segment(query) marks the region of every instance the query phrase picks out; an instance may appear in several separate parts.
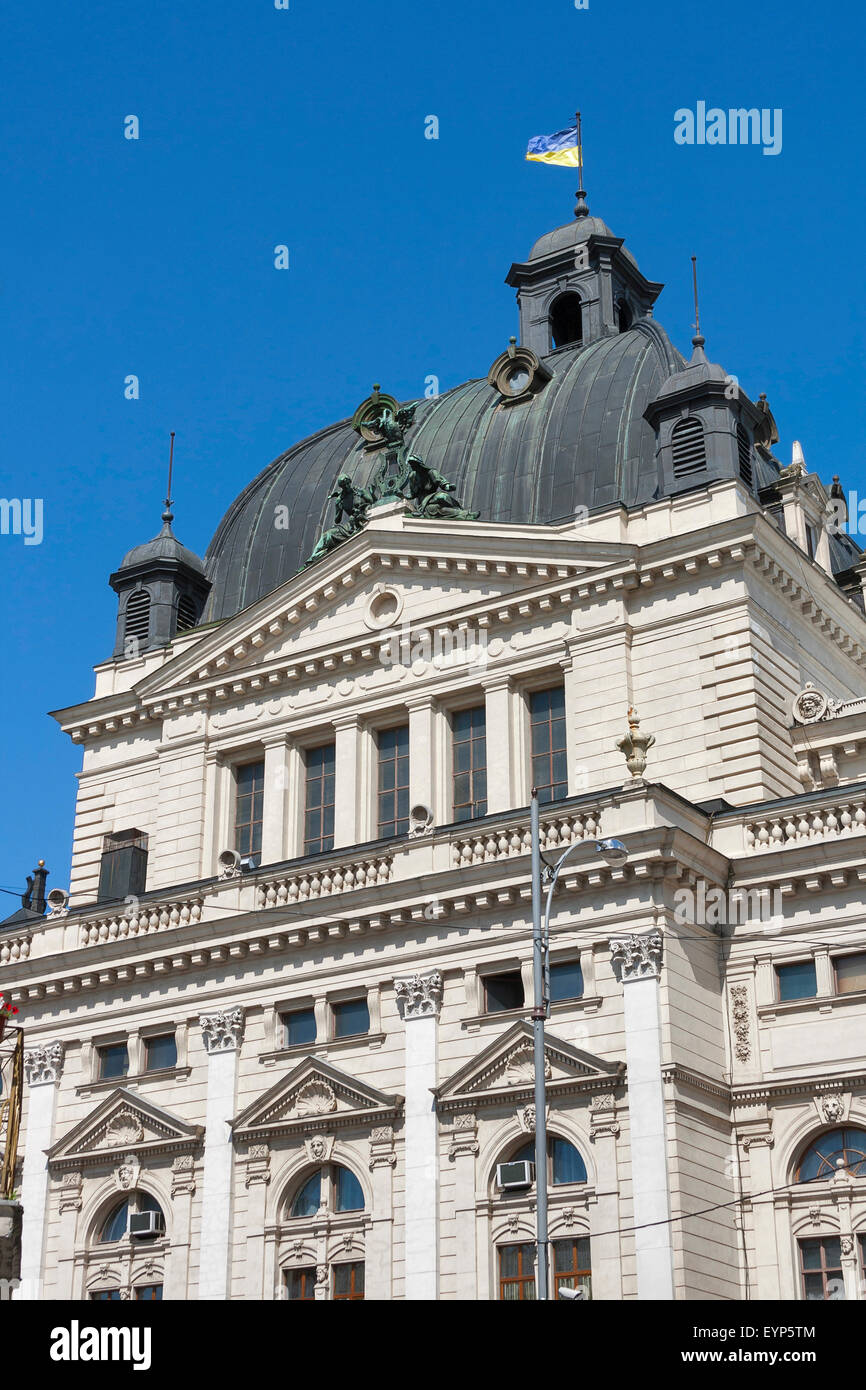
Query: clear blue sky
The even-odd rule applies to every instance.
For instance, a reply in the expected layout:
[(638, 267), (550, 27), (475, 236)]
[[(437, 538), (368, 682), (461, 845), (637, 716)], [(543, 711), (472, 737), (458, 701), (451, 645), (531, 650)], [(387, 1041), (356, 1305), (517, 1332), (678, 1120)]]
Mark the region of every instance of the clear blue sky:
[[(690, 254), (700, 256), (702, 320), (710, 356), (738, 375), (750, 396), (766, 390), (780, 428), (782, 458), (799, 437), (809, 467), (865, 494), (863, 360), (862, 7), (791, 0), (729, 0), (721, 7), (685, 7), (680, 0), (592, 0), (584, 12), (568, 0), (449, 0), (416, 5), (390, 0), (291, 0), (288, 12), (265, 0), (148, 0), (144, 3), (7, 0), (0, 60), (3, 151), (0, 296), (5, 344), (1, 495), (44, 498), (44, 543), (1, 535), (3, 786), (0, 885), (18, 887), (39, 856), (48, 862), (51, 886), (66, 886), (79, 752), (45, 713), (92, 694), (91, 666), (112, 651), (116, 600), (106, 581), (127, 548), (158, 531), (169, 429), (176, 429), (175, 532), (202, 555), (223, 512), (245, 483), (295, 440), (351, 412), (375, 379), (401, 399), (420, 395), (431, 372), (444, 389), (485, 372), (516, 329), (516, 305), (502, 278), (542, 232), (572, 217), (574, 173), (523, 162), (527, 138), (561, 128), (582, 108), (589, 207), (626, 240), (645, 274), (667, 284), (655, 312), (683, 350), (692, 334)], [(673, 111), (707, 104), (783, 109), (783, 152), (770, 158), (754, 147), (676, 146)], [(289, 246), (291, 269), (274, 270), (273, 247)], [(127, 374), (140, 376), (140, 400), (123, 399)], [(126, 115), (139, 116), (140, 140), (123, 139)], [(424, 118), (439, 116), (440, 140), (424, 140)]]

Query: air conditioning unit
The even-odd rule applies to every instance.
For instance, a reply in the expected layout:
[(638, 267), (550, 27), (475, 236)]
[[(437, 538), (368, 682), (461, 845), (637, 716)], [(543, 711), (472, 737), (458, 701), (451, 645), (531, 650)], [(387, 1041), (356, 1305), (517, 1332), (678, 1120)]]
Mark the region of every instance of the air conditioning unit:
[(501, 1189), (516, 1189), (527, 1188), (533, 1183), (535, 1175), (535, 1166), (533, 1162), (526, 1160), (496, 1165), (496, 1184)]
[(129, 1234), (131, 1238), (148, 1238), (164, 1233), (165, 1228), (164, 1217), (162, 1211), (147, 1211), (131, 1214), (129, 1221)]

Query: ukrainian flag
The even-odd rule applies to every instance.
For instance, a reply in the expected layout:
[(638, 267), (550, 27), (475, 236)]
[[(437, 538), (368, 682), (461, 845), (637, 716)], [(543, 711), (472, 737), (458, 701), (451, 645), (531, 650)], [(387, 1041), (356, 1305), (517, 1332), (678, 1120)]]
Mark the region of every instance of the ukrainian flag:
[(529, 141), (525, 158), (528, 160), (564, 166), (579, 167), (581, 163), (581, 154), (577, 124), (551, 135), (533, 137)]

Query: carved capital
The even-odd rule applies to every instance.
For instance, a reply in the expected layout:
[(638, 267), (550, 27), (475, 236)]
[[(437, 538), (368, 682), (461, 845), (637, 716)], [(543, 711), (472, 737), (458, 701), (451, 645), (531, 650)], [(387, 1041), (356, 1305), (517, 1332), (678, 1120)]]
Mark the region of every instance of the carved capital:
[(193, 1195), (196, 1190), (193, 1154), (183, 1154), (175, 1157), (172, 1163), (171, 1172), (171, 1195), (172, 1199), (180, 1195)]
[(83, 1179), (81, 1171), (72, 1171), (64, 1174), (59, 1199), (59, 1211), (61, 1215), (67, 1211), (80, 1212), (82, 1205), (82, 1195)]
[(661, 971), (663, 948), (663, 935), (659, 930), (655, 929), (643, 935), (632, 934), (610, 939), (611, 961), (617, 978), (624, 984), (631, 981), (646, 978), (659, 978)]
[(247, 1156), (245, 1179), (246, 1188), (259, 1184), (268, 1185), (270, 1181), (270, 1146), (265, 1143), (250, 1144)]
[(244, 1010), (238, 1006), (233, 1008), (199, 1016), (205, 1048), (208, 1054), (239, 1049), (243, 1034), (244, 1018)]
[(24, 1052), (24, 1065), (25, 1075), (28, 1085), (33, 1086), (57, 1082), (61, 1076), (64, 1054), (63, 1043), (55, 1042), (34, 1047)]
[(590, 1110), (590, 1138), (593, 1142), (600, 1137), (607, 1136), (617, 1137), (620, 1132), (620, 1126), (616, 1118), (616, 1101), (613, 1092), (606, 1092), (595, 1095), (592, 1100)]
[(396, 1155), (394, 1151), (394, 1132), (392, 1127), (387, 1125), (373, 1128), (370, 1135), (370, 1151), (369, 1166), (371, 1170), (381, 1166), (394, 1167), (396, 1163)]
[(433, 971), (425, 975), (418, 974), (395, 979), (395, 992), (401, 1016), (404, 1020), (438, 1015), (441, 1007), (443, 990), (442, 974), (438, 971)]
[(477, 1139), (477, 1118), (473, 1112), (461, 1112), (454, 1115), (450, 1135), (449, 1158), (453, 1160), (457, 1157), (463, 1155), (475, 1156), (479, 1151), (479, 1145)]

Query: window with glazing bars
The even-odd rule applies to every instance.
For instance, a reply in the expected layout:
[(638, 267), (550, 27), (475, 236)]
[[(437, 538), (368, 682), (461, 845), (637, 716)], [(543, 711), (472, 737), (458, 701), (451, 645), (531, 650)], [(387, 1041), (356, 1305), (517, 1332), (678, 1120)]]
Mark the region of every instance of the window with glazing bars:
[(553, 1241), (554, 1296), (559, 1300), (561, 1288), (578, 1288), (583, 1290), (585, 1299), (591, 1299), (591, 1289), (590, 1241), (588, 1237)]
[(262, 841), (264, 761), (238, 766), (236, 775), (235, 836), (235, 849), (243, 857), (260, 854)]
[(550, 802), (567, 796), (567, 767), (564, 687), (558, 686), (549, 689), (532, 692), (530, 696), (531, 749), (532, 761), (532, 785), (537, 789), (540, 802)]
[(306, 787), (304, 854), (333, 849), (335, 790), (335, 748), (332, 743), (306, 751)]
[(409, 827), (409, 730), (407, 725), (396, 728), (380, 731), (378, 739), (378, 837), (386, 837), (406, 833)]
[(452, 717), (453, 775), (453, 816), (455, 821), (463, 821), (487, 815), (486, 709), (482, 706), (455, 712)]
[(845, 1296), (841, 1262), (841, 1243), (839, 1238), (801, 1240), (799, 1244), (800, 1264), (803, 1294), (806, 1301), (824, 1301), (843, 1300)]
[(498, 1251), (499, 1259), (499, 1300), (510, 1301), (536, 1301), (535, 1266), (535, 1246), (532, 1242), (500, 1246)]

